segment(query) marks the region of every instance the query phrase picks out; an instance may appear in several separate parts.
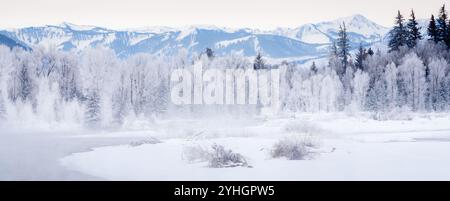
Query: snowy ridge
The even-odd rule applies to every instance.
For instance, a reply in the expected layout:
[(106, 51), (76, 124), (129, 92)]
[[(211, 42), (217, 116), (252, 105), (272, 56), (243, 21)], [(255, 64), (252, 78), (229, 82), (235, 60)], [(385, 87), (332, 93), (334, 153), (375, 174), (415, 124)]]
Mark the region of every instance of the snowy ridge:
[(139, 53), (158, 54), (175, 54), (182, 48), (186, 49), (192, 55), (199, 54), (207, 48), (214, 48), (215, 53), (219, 55), (229, 54), (233, 52), (240, 52), (245, 56), (254, 56), (260, 51), (267, 57), (277, 59), (299, 57), (317, 57), (327, 52), (323, 47), (336, 39), (339, 26), (345, 21), (352, 42), (359, 45), (360, 43), (368, 45), (382, 41), (388, 29), (373, 22), (361, 15), (356, 15), (327, 22), (303, 25), (297, 28), (280, 28), (270, 31), (265, 31), (244, 28), (240, 29), (227, 28), (208, 25), (197, 25), (175, 28), (159, 26), (131, 29), (115, 30), (94, 26), (77, 25), (65, 22), (58, 25), (52, 25), (5, 30), (0, 32), (31, 47), (40, 46), (52, 46), (66, 51), (73, 50), (80, 51), (88, 47), (94, 47), (98, 46), (110, 48), (121, 57), (125, 57)]
[(352, 42), (357, 43), (371, 43), (381, 41), (383, 37), (389, 30), (388, 28), (384, 27), (373, 22), (361, 15), (355, 15), (347, 17), (340, 18), (333, 21), (317, 23), (318, 24), (307, 24), (288, 32), (287, 36), (293, 37), (299, 40), (310, 43), (319, 43), (324, 44), (329, 43), (333, 41), (337, 38), (337, 34), (340, 26), (345, 23), (348, 32)]

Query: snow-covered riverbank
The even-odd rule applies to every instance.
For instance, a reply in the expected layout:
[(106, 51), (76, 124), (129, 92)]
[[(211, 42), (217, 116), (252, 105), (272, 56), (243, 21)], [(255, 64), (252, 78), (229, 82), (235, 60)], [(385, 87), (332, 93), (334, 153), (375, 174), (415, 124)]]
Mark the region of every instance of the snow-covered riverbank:
[[(263, 119), (244, 125), (230, 122), (208, 126), (207, 121), (191, 122), (174, 121), (154, 133), (155, 137), (161, 137), (163, 132), (176, 132), (169, 127), (191, 132), (184, 137), (163, 138), (162, 143), (137, 146), (123, 145), (98, 148), (88, 152), (76, 153), (61, 159), (61, 164), (70, 169), (108, 180), (450, 180), (450, 119), (449, 115), (415, 115), (412, 120), (377, 121), (361, 117), (346, 117), (339, 114), (321, 115), (303, 115), (293, 118)], [(208, 168), (205, 162), (193, 163), (187, 160), (184, 151), (186, 147), (196, 146), (208, 147), (212, 144), (219, 144), (246, 157), (252, 167), (220, 168)], [(312, 152), (310, 160), (292, 161), (281, 158), (275, 159), (271, 157), (270, 152), (276, 142), (285, 136), (308, 135), (318, 146)], [(196, 127), (196, 124), (206, 123), (204, 127)], [(133, 135), (124, 131), (123, 135)]]
[(62, 158), (72, 153), (89, 151), (96, 147), (119, 145), (128, 143), (133, 140), (139, 139), (139, 137), (96, 137), (86, 138), (78, 137), (80, 134), (46, 133), (8, 133), (4, 129), (0, 133), (0, 181), (23, 181), (36, 180), (40, 181), (67, 180), (71, 181), (76, 180), (104, 180), (106, 179), (71, 170), (61, 165), (59, 161)]

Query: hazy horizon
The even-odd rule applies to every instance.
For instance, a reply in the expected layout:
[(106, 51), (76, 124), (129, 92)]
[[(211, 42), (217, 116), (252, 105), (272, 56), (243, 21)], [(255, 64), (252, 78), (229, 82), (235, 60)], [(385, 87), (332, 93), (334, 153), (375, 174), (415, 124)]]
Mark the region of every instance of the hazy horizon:
[(397, 0), (380, 0), (376, 2), (371, 1), (343, 0), (338, 2), (329, 0), (317, 0), (313, 2), (305, 0), (271, 0), (263, 1), (249, 0), (241, 2), (237, 0), (222, 1), (212, 0), (196, 0), (179, 2), (175, 0), (134, 0), (109, 2), (105, 0), (66, 0), (62, 1), (54, 0), (31, 1), (23, 0), (2, 2), (0, 9), (0, 18), (7, 19), (0, 22), (0, 28), (16, 28), (47, 25), (55, 25), (65, 22), (81, 25), (91, 25), (114, 29), (137, 28), (142, 28), (155, 26), (182, 27), (193, 25), (212, 25), (220, 27), (239, 28), (247, 28), (267, 30), (283, 27), (293, 28), (309, 23), (315, 23), (360, 14), (380, 25), (387, 27), (392, 26), (397, 9), (407, 18), (411, 9), (415, 9), (416, 17), (420, 19), (429, 18), (431, 14), (437, 14), (438, 10), (446, 1), (442, 0), (430, 0), (425, 2), (420, 0), (414, 0), (406, 2)]

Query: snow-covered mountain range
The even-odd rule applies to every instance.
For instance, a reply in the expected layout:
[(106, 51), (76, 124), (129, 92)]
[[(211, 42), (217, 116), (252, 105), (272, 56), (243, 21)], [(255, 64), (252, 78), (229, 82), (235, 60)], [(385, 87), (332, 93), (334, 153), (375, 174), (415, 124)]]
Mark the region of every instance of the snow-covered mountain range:
[(272, 32), (272, 33), (281, 35), (302, 41), (308, 43), (313, 43), (328, 44), (335, 40), (338, 34), (339, 28), (344, 22), (352, 42), (355, 43), (370, 43), (379, 42), (383, 37), (389, 30), (388, 28), (384, 27), (373, 22), (361, 15), (353, 15), (353, 16), (342, 18), (337, 19), (333, 21), (323, 22), (318, 23), (314, 24), (306, 24), (297, 28), (293, 29), (284, 29), (280, 28)]
[(252, 29), (230, 29), (211, 26), (193, 26), (182, 28), (156, 27), (128, 30), (115, 30), (93, 26), (80, 26), (68, 23), (38, 27), (30, 27), (17, 29), (1, 30), (0, 34), (33, 48), (39, 45), (55, 47), (59, 49), (79, 51), (87, 47), (104, 46), (112, 49), (120, 56), (125, 57), (138, 53), (161, 54), (165, 55), (176, 54), (182, 47), (192, 54), (198, 54), (208, 48), (212, 48), (218, 56), (233, 53), (239, 53), (245, 56), (253, 56), (260, 52), (267, 57), (279, 59), (285, 58), (317, 57), (326, 54), (328, 45), (336, 39), (340, 24), (345, 22), (353, 48), (357, 48), (360, 44), (368, 45), (381, 42), (390, 29), (377, 24), (361, 15), (355, 15), (331, 21), (304, 25), (297, 28), (280, 28), (269, 31), (263, 31)]

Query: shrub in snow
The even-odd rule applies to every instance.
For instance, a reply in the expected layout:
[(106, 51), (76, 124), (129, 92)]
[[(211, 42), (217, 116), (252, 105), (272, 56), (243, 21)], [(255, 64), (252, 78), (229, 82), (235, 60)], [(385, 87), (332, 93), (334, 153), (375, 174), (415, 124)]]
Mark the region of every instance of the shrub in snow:
[(238, 153), (236, 153), (220, 145), (214, 144), (209, 149), (198, 146), (185, 147), (183, 153), (184, 158), (190, 162), (208, 162), (208, 167), (213, 168), (221, 168), (244, 167), (250, 167), (245, 157)]
[(312, 154), (311, 149), (317, 146), (317, 144), (309, 137), (302, 137), (294, 136), (296, 137), (291, 137), (285, 138), (276, 143), (273, 148), (271, 152), (271, 156), (274, 158), (280, 158), (284, 157), (290, 160), (303, 160), (308, 159), (308, 157)]
[(209, 161), (209, 167), (216, 168), (222, 168), (237, 167), (241, 166), (242, 167), (248, 167), (248, 164), (246, 160), (242, 155), (238, 153), (234, 153), (232, 150), (228, 150), (224, 148), (224, 147), (220, 145), (214, 144), (212, 147), (213, 150), (212, 155)]

